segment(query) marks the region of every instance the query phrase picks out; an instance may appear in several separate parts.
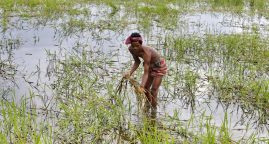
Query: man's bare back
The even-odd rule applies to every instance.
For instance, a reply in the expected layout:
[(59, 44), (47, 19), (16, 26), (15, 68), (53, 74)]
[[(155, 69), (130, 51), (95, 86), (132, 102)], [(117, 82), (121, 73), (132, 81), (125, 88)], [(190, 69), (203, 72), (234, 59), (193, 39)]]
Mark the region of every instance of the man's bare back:
[(131, 46), (130, 45), (129, 50), (133, 56), (139, 57), (143, 59), (145, 62), (145, 59), (143, 58), (148, 57), (150, 58), (149, 61), (150, 59), (149, 64), (152, 65), (153, 65), (160, 60), (160, 56), (156, 50), (151, 47), (147, 46), (141, 46), (142, 48), (142, 50), (136, 47), (134, 47)]

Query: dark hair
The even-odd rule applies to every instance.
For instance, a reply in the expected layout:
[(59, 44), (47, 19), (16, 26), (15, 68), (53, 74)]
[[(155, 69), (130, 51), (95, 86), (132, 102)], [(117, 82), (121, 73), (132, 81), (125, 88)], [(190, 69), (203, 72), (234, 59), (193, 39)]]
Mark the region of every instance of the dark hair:
[[(135, 32), (131, 34), (130, 37), (141, 37), (142, 39), (142, 36), (137, 32)], [(139, 42), (142, 46), (143, 41), (141, 40), (139, 40)]]
[(131, 37), (141, 37), (141, 35), (139, 33), (135, 32), (131, 34)]

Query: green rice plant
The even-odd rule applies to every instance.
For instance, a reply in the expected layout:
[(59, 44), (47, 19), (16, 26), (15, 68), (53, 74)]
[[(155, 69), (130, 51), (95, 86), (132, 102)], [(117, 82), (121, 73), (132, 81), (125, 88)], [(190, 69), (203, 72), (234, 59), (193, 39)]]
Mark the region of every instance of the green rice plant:
[(214, 9), (222, 9), (224, 8), (225, 10), (229, 10), (231, 9), (235, 11), (236, 12), (242, 12), (244, 7), (244, 0), (209, 0), (209, 4), (211, 4), (211, 7)]
[(254, 11), (261, 11), (261, 13), (266, 12), (266, 8), (268, 5), (268, 1), (262, 0), (249, 0), (249, 7)]
[(4, 11), (2, 14), (1, 23), (2, 28), (2, 32), (4, 32), (9, 28), (8, 25), (9, 22), (8, 17), (10, 13), (8, 11)]
[(261, 80), (263, 81), (251, 82), (249, 85), (249, 92), (252, 92), (249, 95), (253, 96), (253, 100), (255, 101), (257, 107), (263, 108), (267, 108), (267, 107), (269, 100), (269, 91), (268, 86), (269, 82), (266, 80)]
[[(114, 140), (114, 130), (118, 131), (121, 126), (125, 112), (124, 106), (122, 104), (122, 99), (118, 98), (116, 94), (111, 89), (113, 82), (104, 83), (100, 80), (100, 76), (95, 72), (103, 69), (97, 69), (103, 65), (104, 59), (96, 59), (92, 62), (92, 57), (84, 50), (81, 55), (73, 54), (70, 56), (66, 56), (66, 59), (57, 64), (56, 72), (57, 70), (58, 79), (54, 82), (59, 86), (55, 90), (59, 108), (62, 112), (60, 116), (62, 118), (57, 123), (58, 126), (55, 131), (57, 137), (56, 141), (60, 142), (64, 141), (72, 143), (83, 142), (89, 141), (93, 143), (106, 142), (110, 142)], [(110, 90), (102, 89), (104, 88), (109, 88)], [(105, 138), (106, 136), (110, 136), (109, 138)]]
[[(201, 39), (191, 38), (174, 38), (174, 40), (167, 41), (167, 47), (171, 47), (176, 48), (181, 51), (173, 53), (179, 59), (184, 60), (191, 56), (195, 58), (189, 60), (188, 63), (194, 64), (198, 67), (201, 65), (212, 65), (208, 72), (214, 75), (213, 79), (209, 79), (213, 87), (218, 91), (222, 100), (231, 100), (235, 98), (244, 100), (243, 99), (249, 96), (251, 90), (249, 88), (251, 81), (259, 81), (265, 78), (264, 72), (266, 72), (267, 59), (268, 43), (265, 38), (263, 38), (258, 35), (254, 34), (250, 35), (242, 34), (234, 34), (230, 35), (220, 35), (216, 36), (212, 35), (207, 35)], [(260, 97), (268, 97), (264, 94)], [(196, 57), (198, 58), (196, 62)]]
[(175, 56), (173, 55), (169, 56), (172, 57), (176, 57), (176, 59), (173, 59), (179, 62), (183, 60), (186, 60), (186, 63), (190, 56), (198, 55), (200, 54), (202, 49), (199, 45), (200, 44), (197, 44), (201, 42), (198, 37), (178, 37), (174, 37), (168, 36), (166, 37), (166, 41), (167, 47), (169, 47), (176, 51), (174, 52)]
[[(227, 64), (231, 63), (235, 64), (242, 61), (245, 62), (250, 62), (254, 64), (265, 63), (265, 57), (263, 57), (265, 55), (268, 48), (266, 40), (256, 35), (247, 35), (243, 34), (241, 35), (220, 35), (216, 36), (212, 35), (207, 35), (202, 38), (195, 37), (189, 38), (173, 38), (173, 41), (167, 41), (168, 47), (172, 47), (180, 51), (176, 51), (176, 55), (179, 59), (185, 58), (185, 59), (189, 56), (195, 56), (199, 57), (199, 61), (207, 63), (211, 63), (218, 62), (222, 59), (223, 64)], [(262, 59), (258, 57), (262, 56)], [(261, 65), (256, 65), (260, 67)]]
[(210, 120), (209, 118), (206, 122), (206, 131), (205, 135), (202, 135), (202, 143), (209, 144), (213, 144), (217, 143), (217, 142), (216, 128), (215, 127), (211, 125)]
[[(206, 7), (210, 7), (216, 8), (216, 10), (225, 8), (225, 10), (230, 11), (232, 7), (232, 11), (243, 11), (244, 7), (249, 6), (256, 11), (260, 11), (259, 13), (266, 15), (267, 10), (265, 9), (268, 4), (265, 0), (256, 0), (258, 1), (250, 0), (246, 1), (240, 0), (211, 0), (207, 1), (207, 0), (203, 1), (197, 0), (188, 1), (184, 0), (178, 1), (146, 1), (136, 0), (131, 2), (127, 1), (111, 1), (107, 0), (101, 1), (91, 1), (81, 0), (77, 1), (65, 0), (55, 0), (57, 1), (47, 0), (43, 1), (37, 0), (30, 0), (26, 1), (20, 0), (12, 1), (14, 0), (3, 0), (0, 2), (1, 8), (8, 10), (16, 11), (18, 12), (20, 8), (26, 9), (21, 13), (25, 16), (34, 14), (28, 10), (32, 10), (36, 13), (41, 10), (42, 16), (53, 17), (53, 14), (57, 14), (57, 15), (65, 13), (75, 13), (73, 7), (82, 4), (89, 4), (106, 5), (110, 7), (112, 11), (111, 14), (113, 15), (119, 10), (119, 6), (124, 6), (129, 10), (138, 12), (141, 14), (145, 13), (143, 6), (147, 7), (150, 6), (150, 9), (146, 11), (150, 16), (154, 15), (157, 16), (153, 20), (159, 19), (163, 26), (168, 26), (166, 27), (173, 28), (176, 24), (176, 20), (173, 20), (180, 14), (179, 10), (181, 11), (192, 10), (198, 10), (189, 8), (194, 5), (200, 4), (199, 8), (203, 10), (205, 6)], [(175, 10), (174, 8), (168, 7), (168, 5), (173, 5), (180, 8)], [(139, 21), (142, 22), (147, 19), (142, 17), (138, 17)], [(208, 5), (204, 5), (200, 3), (205, 3)], [(142, 7), (141, 4), (142, 3), (144, 4)], [(134, 6), (135, 3), (138, 6)], [(169, 21), (166, 24), (165, 21)], [(141, 12), (138, 10), (142, 10)]]
[(190, 70), (186, 70), (186, 72), (184, 78), (185, 82), (185, 86), (188, 92), (192, 95), (194, 95), (197, 88), (197, 80), (199, 76), (198, 75), (198, 74)]
[(111, 9), (111, 13), (109, 14), (111, 18), (113, 16), (120, 10), (119, 6), (120, 4), (114, 1), (113, 2), (109, 0), (105, 0), (104, 3), (106, 3)]
[(5, 9), (5, 10), (9, 10), (13, 8), (12, 7), (15, 5), (15, 1), (11, 0), (4, 0), (6, 1), (1, 1), (0, 3), (1, 7)]
[(160, 14), (160, 16), (163, 16), (156, 22), (160, 23), (157, 25), (159, 25), (165, 29), (172, 30), (178, 27), (179, 23), (178, 24), (179, 15), (182, 13), (177, 10), (172, 10), (169, 8), (168, 7), (169, 11), (166, 13), (164, 14), (168, 16), (165, 16)]
[(154, 23), (152, 23), (153, 21), (157, 22), (157, 24), (169, 29), (175, 28), (177, 25), (177, 16), (179, 15), (179, 11), (175, 9), (170, 8), (167, 4), (163, 3), (154, 3), (154, 5), (148, 4), (150, 5), (141, 6), (137, 6), (135, 10), (137, 15), (136, 16), (139, 22), (139, 24), (141, 23), (142, 28), (148, 29)]
[(38, 0), (29, 0), (25, 1), (21, 0), (2, 0), (0, 3), (0, 10), (1, 8), (13, 15), (17, 15), (20, 17), (30, 18), (33, 17), (38, 17), (40, 16), (44, 18), (49, 18), (58, 17), (60, 15), (67, 14), (74, 15), (74, 13), (79, 14), (86, 11), (84, 10), (86, 9), (77, 10), (79, 9), (74, 9), (73, 7), (81, 3), (85, 3), (87, 2), (82, 0), (80, 1), (76, 1), (76, 2), (68, 0), (55, 0), (57, 1), (49, 0), (42, 1)]
[(220, 129), (219, 135), (221, 144), (222, 143), (225, 144), (231, 143), (231, 138), (229, 130), (228, 121), (228, 116), (226, 112)]
[(21, 103), (17, 104), (15, 103), (14, 99), (10, 101), (11, 102), (5, 100), (1, 100), (0, 104), (1, 106), (1, 114), (2, 118), (0, 121), (1, 128), (0, 133), (1, 140), (0, 141), (3, 143), (40, 143), (44, 140), (48, 143), (52, 143), (51, 138), (52, 138), (49, 131), (46, 131), (46, 127), (50, 126), (45, 123), (38, 122), (37, 117), (37, 112), (34, 108), (29, 110), (27, 106), (28, 104), (26, 100), (27, 99), (22, 98)]
[(175, 143), (175, 141), (173, 137), (168, 133), (162, 130), (158, 129), (158, 127), (154, 125), (153, 125), (147, 120), (146, 119), (143, 123), (143, 125), (142, 129), (138, 131), (138, 138), (141, 143), (155, 143), (153, 144), (162, 143), (168, 144), (172, 143)]
[[(147, 31), (149, 31), (150, 28), (153, 20), (154, 18), (154, 13), (152, 11), (150, 6), (140, 7), (137, 6), (137, 9), (135, 11), (136, 17), (140, 18), (138, 20), (138, 22), (142, 30)], [(143, 19), (141, 18), (138, 17), (143, 17)], [(147, 17), (145, 20), (144, 17)]]

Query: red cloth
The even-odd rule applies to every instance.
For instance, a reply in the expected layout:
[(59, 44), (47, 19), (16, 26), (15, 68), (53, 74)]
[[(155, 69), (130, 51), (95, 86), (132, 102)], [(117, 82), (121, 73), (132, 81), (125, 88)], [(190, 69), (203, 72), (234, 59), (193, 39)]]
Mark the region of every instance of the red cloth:
[(164, 58), (161, 58), (160, 61), (160, 67), (155, 67), (151, 68), (151, 74), (150, 72), (151, 76), (155, 77), (158, 76), (164, 76), (167, 72), (167, 66)]
[(129, 36), (125, 41), (126, 46), (127, 44), (131, 44), (132, 40), (137, 40), (143, 42), (142, 39), (142, 37), (133, 37)]
[(126, 46), (127, 44), (131, 44), (131, 36), (129, 36), (125, 41)]

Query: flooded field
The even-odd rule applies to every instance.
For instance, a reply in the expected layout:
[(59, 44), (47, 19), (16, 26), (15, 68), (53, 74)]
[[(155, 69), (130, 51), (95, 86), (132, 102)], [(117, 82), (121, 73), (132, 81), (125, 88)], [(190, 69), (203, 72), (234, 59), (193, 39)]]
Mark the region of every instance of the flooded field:
[[(175, 143), (269, 143), (269, 34), (269, 3), (265, 0), (239, 0), (231, 1), (227, 0), (157, 1), (94, 1), (90, 2), (82, 0), (75, 2), (64, 0), (50, 0), (42, 1), (36, 0), (22, 1), (2, 0), (0, 4), (0, 83), (1, 87), (0, 138), (0, 143)], [(140, 32), (146, 45), (153, 46), (166, 60), (169, 68), (168, 73), (164, 78), (159, 92), (157, 112), (143, 113), (138, 99), (129, 83), (120, 94), (116, 92), (117, 87), (121, 80), (124, 72), (130, 69), (133, 59), (124, 41), (133, 32)], [(133, 78), (140, 82), (144, 68), (140, 65)]]

